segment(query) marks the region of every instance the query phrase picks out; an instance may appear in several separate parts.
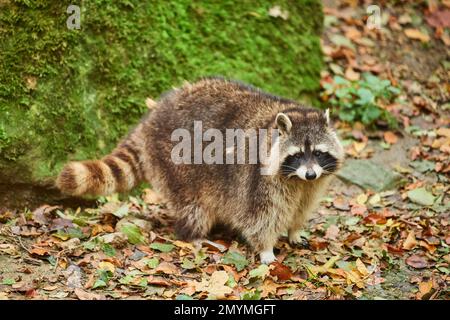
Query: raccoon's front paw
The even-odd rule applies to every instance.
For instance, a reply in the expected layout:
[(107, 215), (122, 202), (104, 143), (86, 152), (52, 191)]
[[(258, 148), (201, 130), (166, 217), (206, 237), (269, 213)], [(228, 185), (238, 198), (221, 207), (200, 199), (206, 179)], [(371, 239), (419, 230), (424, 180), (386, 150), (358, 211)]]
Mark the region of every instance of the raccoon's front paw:
[(299, 231), (295, 231), (297, 232), (289, 232), (289, 243), (294, 246), (298, 246), (306, 248), (309, 246), (308, 240), (304, 238), (301, 236)]
[(277, 260), (273, 252), (273, 249), (269, 249), (271, 250), (262, 251), (260, 254), (260, 259), (262, 264), (267, 264), (267, 265)]

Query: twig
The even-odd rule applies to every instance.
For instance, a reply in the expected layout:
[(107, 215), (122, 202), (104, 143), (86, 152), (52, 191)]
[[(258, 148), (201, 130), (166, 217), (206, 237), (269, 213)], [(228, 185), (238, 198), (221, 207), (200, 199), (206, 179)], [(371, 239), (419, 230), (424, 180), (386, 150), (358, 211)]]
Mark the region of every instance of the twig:
[(411, 222), (407, 220), (400, 218), (398, 220), (410, 225), (411, 225), (422, 228), (423, 227), (418, 224), (414, 222)]

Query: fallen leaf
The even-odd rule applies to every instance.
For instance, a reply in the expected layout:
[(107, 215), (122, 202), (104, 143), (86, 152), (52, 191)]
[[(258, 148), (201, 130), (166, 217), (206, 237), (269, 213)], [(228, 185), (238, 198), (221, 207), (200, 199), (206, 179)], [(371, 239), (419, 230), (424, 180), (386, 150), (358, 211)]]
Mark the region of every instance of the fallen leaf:
[(433, 205), (435, 198), (432, 194), (423, 187), (415, 189), (414, 189), (407, 192), (407, 195), (410, 200), (415, 203), (425, 206), (429, 206)]
[(349, 202), (343, 198), (342, 197), (338, 197), (333, 200), (333, 206), (337, 209), (343, 211), (349, 211), (350, 209)]
[(156, 267), (155, 272), (157, 272), (167, 274), (175, 274), (179, 273), (179, 268), (175, 265), (172, 263), (166, 262), (162, 262)]
[(157, 250), (161, 252), (169, 252), (173, 250), (174, 249), (174, 245), (169, 243), (167, 243), (153, 242), (150, 246), (151, 249)]
[(129, 242), (133, 244), (136, 244), (145, 243), (145, 238), (142, 234), (139, 228), (139, 227), (132, 223), (126, 222), (128, 223), (125, 223), (121, 226), (120, 231), (121, 232), (127, 236)]
[(312, 250), (313, 249), (315, 251), (319, 251), (324, 249), (327, 248), (329, 242), (324, 239), (320, 238), (314, 238), (310, 240), (309, 239), (309, 244)]
[(327, 239), (334, 240), (336, 240), (337, 236), (338, 236), (339, 232), (340, 231), (338, 226), (334, 225), (330, 225), (327, 229), (324, 237)]
[(44, 256), (50, 254), (49, 249), (42, 248), (38, 247), (33, 247), (30, 251), (30, 253), (35, 254), (40, 256)]
[(368, 198), (368, 196), (364, 193), (362, 193), (357, 196), (356, 201), (359, 205), (363, 205), (367, 202)]
[(351, 81), (356, 81), (360, 79), (360, 73), (353, 70), (353, 68), (349, 67), (348, 67), (345, 72), (345, 78)]
[(383, 215), (372, 213), (374, 214), (369, 214), (368, 216), (364, 218), (364, 222), (371, 224), (384, 224), (387, 222), (386, 217), (383, 216)]
[(414, 231), (410, 231), (408, 235), (403, 244), (403, 249), (408, 250), (412, 250), (417, 244), (417, 242), (415, 236)]
[(221, 262), (225, 264), (231, 264), (235, 266), (238, 272), (244, 269), (249, 263), (245, 256), (240, 253), (236, 251), (228, 251), (223, 257)]
[(387, 142), (385, 143), (394, 144), (398, 142), (398, 138), (396, 134), (391, 131), (386, 131), (384, 134), (384, 140)]
[(173, 284), (164, 278), (159, 276), (148, 276), (147, 279), (148, 284), (163, 286), (169, 287)]
[(428, 267), (428, 261), (422, 256), (416, 255), (412, 255), (406, 259), (406, 263), (412, 267), (419, 269), (422, 269)]
[(278, 280), (285, 281), (289, 280), (292, 278), (293, 274), (290, 268), (287, 266), (277, 261), (270, 264), (271, 268), (270, 271), (270, 275), (278, 278)]
[(433, 287), (433, 284), (431, 280), (423, 282), (421, 282), (419, 284), (419, 293), (417, 298), (420, 299), (421, 299), (431, 291)]
[(114, 274), (115, 270), (115, 266), (110, 262), (105, 261), (101, 261), (98, 265), (98, 269), (100, 270), (104, 270), (109, 271)]
[(429, 25), (435, 28), (450, 28), (450, 10), (446, 9), (447, 10), (437, 10), (426, 16), (426, 20)]
[(97, 294), (85, 291), (79, 288), (75, 288), (74, 292), (78, 299), (81, 300), (101, 300), (102, 298), (100, 294)]
[(263, 279), (270, 273), (269, 270), (269, 266), (268, 266), (264, 264), (259, 265), (257, 268), (250, 271), (249, 274), (250, 278), (258, 278)]
[(429, 42), (430, 38), (429, 35), (425, 34), (417, 29), (407, 28), (408, 29), (404, 29), (404, 33), (405, 33), (407, 37), (412, 39), (419, 40), (423, 42)]
[(202, 282), (195, 282), (195, 288), (197, 292), (207, 292), (214, 296), (216, 299), (220, 299), (233, 292), (231, 288), (224, 284), (228, 282), (229, 276), (226, 271), (215, 271), (211, 276), (209, 280), (203, 279), (202, 278)]
[(450, 128), (439, 128), (436, 132), (437, 135), (442, 136), (449, 138), (450, 138)]
[(366, 276), (369, 275), (369, 271), (368, 270), (362, 261), (358, 258), (356, 261), (356, 265), (357, 269), (361, 274), (362, 276)]

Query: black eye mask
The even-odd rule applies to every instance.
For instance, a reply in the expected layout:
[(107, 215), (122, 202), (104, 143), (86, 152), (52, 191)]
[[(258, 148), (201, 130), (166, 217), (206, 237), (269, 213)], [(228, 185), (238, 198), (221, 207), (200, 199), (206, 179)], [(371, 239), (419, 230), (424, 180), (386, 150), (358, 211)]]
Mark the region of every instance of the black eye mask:
[(338, 163), (337, 159), (327, 152), (322, 152), (318, 150), (311, 152), (307, 155), (303, 153), (298, 153), (294, 155), (290, 155), (286, 158), (281, 166), (281, 173), (286, 176), (296, 171), (300, 166), (313, 159), (322, 167), (325, 172), (330, 173), (336, 171)]
[(314, 151), (313, 154), (316, 159), (317, 163), (321, 166), (324, 171), (331, 173), (337, 170), (338, 160), (329, 153), (328, 152)]

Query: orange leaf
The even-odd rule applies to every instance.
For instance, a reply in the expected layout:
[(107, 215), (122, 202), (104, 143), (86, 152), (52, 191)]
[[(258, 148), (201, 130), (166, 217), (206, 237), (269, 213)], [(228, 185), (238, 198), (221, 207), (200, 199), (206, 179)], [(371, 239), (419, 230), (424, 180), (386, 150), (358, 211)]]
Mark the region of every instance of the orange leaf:
[(408, 28), (409, 29), (405, 29), (404, 32), (408, 38), (409, 38), (422, 41), (423, 42), (429, 42), (430, 38), (427, 34), (425, 34), (420, 31), (416, 29)]
[(33, 247), (35, 248), (32, 248), (30, 252), (33, 254), (35, 254), (41, 256), (47, 255), (50, 252), (46, 249), (37, 247)]
[(412, 231), (410, 231), (408, 235), (403, 244), (403, 249), (407, 250), (411, 250), (412, 249), (417, 245), (417, 241), (416, 241), (414, 232)]
[(397, 135), (394, 133), (390, 131), (388, 131), (384, 133), (384, 139), (387, 143), (392, 144), (393, 144), (397, 143), (398, 139)]
[(372, 224), (385, 224), (387, 221), (385, 217), (379, 214), (369, 214), (368, 216), (364, 218), (364, 222)]
[(270, 263), (274, 268), (270, 270), (270, 274), (273, 276), (277, 276), (278, 280), (282, 280), (282, 281), (286, 280), (290, 280), (293, 275), (292, 272), (289, 267), (286, 266), (281, 263), (277, 262)]

